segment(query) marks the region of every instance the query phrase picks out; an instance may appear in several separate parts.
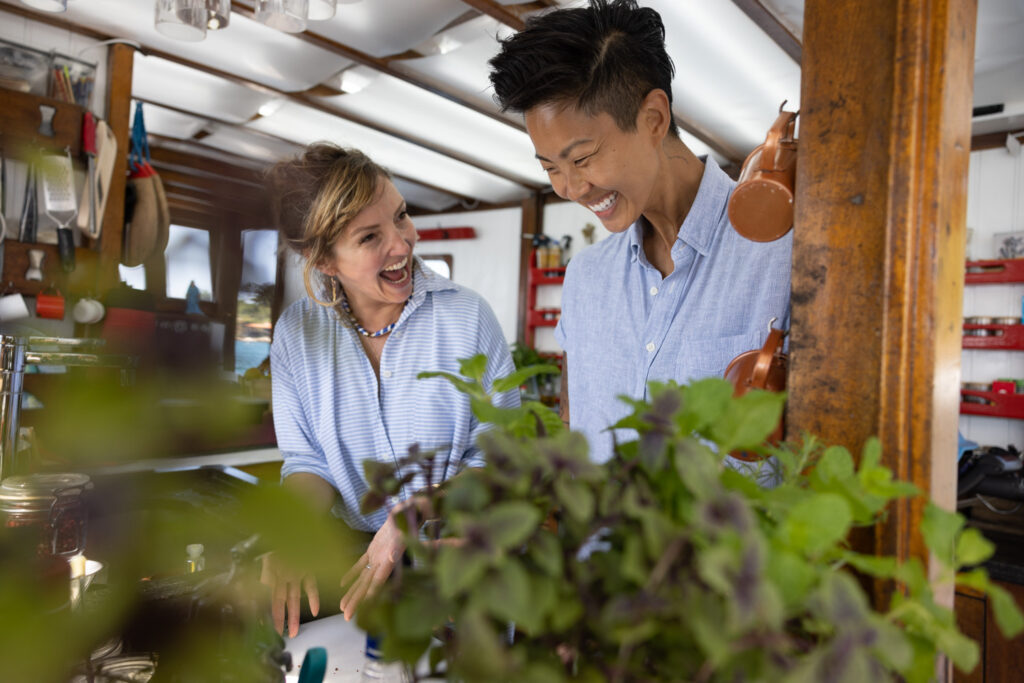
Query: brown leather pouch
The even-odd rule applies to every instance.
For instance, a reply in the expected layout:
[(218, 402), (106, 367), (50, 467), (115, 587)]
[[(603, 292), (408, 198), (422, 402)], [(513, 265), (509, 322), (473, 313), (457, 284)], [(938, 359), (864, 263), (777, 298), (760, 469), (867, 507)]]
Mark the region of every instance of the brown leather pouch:
[[(774, 392), (785, 392), (788, 369), (788, 356), (783, 350), (784, 331), (772, 327), (769, 336), (761, 349), (744, 352), (732, 360), (727, 367), (723, 377), (734, 385), (733, 397), (739, 397), (753, 389), (759, 389)], [(768, 443), (777, 444), (785, 437), (785, 422), (783, 416), (774, 432), (768, 438)], [(746, 451), (737, 451), (729, 454), (734, 457), (746, 461), (756, 461), (764, 459), (763, 455)]]
[(797, 112), (783, 111), (784, 101), (779, 114), (769, 131), (765, 142), (753, 150), (744, 162), (737, 185), (729, 199), (728, 212), (730, 221), (737, 232), (748, 239), (760, 242), (773, 241), (782, 237), (793, 227), (794, 186), (797, 155), (797, 141), (794, 136)]

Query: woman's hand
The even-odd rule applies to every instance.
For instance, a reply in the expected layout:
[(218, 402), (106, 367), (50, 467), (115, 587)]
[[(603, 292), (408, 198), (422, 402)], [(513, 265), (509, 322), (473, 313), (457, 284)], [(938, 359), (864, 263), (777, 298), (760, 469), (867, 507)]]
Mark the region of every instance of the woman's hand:
[(395, 565), (405, 550), (405, 545), (402, 534), (395, 521), (395, 516), (405, 507), (399, 504), (390, 512), (385, 523), (374, 536), (366, 551), (340, 581), (342, 586), (351, 584), (340, 602), (340, 608), (347, 621), (351, 620), (360, 602), (365, 598), (374, 594), (390, 575)]
[(284, 622), (287, 613), (288, 625), (288, 637), (296, 637), (299, 627), (301, 591), (305, 590), (310, 610), (313, 616), (317, 616), (319, 609), (319, 593), (314, 575), (297, 572), (287, 566), (273, 553), (267, 553), (262, 559), (261, 582), (272, 589), (272, 615), (274, 627), (279, 634), (283, 634)]

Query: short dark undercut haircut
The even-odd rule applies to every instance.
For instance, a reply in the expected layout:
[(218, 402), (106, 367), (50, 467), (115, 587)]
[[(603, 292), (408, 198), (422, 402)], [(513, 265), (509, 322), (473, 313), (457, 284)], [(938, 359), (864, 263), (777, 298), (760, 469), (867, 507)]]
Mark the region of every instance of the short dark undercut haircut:
[[(654, 89), (662, 89), (672, 103), (671, 83), (675, 67), (665, 48), (665, 30), (660, 15), (652, 9), (638, 7), (636, 0), (590, 0), (590, 7), (558, 10), (528, 18), (524, 29), (503, 41), (500, 53), (490, 60), (490, 80), (502, 111), (524, 113), (539, 105), (563, 103), (591, 116), (607, 112), (622, 131), (634, 131), (641, 102)], [(674, 121), (669, 129), (672, 136), (679, 137)]]

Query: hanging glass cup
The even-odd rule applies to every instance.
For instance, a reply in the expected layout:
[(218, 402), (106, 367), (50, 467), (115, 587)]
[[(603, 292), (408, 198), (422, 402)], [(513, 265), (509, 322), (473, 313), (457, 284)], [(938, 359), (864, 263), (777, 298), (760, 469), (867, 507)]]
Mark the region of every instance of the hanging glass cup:
[(156, 30), (168, 37), (183, 41), (196, 42), (204, 39), (207, 31), (208, 14), (205, 0), (156, 0), (155, 26)]
[(305, 31), (307, 22), (309, 5), (308, 0), (257, 0), (255, 16), (257, 20), (269, 27), (286, 32), (295, 33)]
[(230, 23), (231, 0), (206, 0), (207, 10), (208, 14), (207, 23), (208, 30), (217, 30), (226, 28)]
[(308, 19), (311, 21), (319, 21), (328, 20), (334, 17), (336, 12), (336, 6), (337, 0), (308, 0), (309, 4), (308, 11)]

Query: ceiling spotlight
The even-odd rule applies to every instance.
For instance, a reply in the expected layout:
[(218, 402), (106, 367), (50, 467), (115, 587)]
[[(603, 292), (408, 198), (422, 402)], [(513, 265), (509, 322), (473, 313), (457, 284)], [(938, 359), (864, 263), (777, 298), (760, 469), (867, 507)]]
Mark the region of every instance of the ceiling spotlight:
[(266, 102), (259, 107), (258, 114), (262, 117), (267, 117), (271, 116), (279, 110), (284, 105), (284, 98), (276, 98)]
[(361, 65), (357, 65), (346, 68), (330, 79), (329, 83), (345, 93), (352, 94), (357, 93), (369, 86), (377, 77), (379, 73), (377, 70)]

